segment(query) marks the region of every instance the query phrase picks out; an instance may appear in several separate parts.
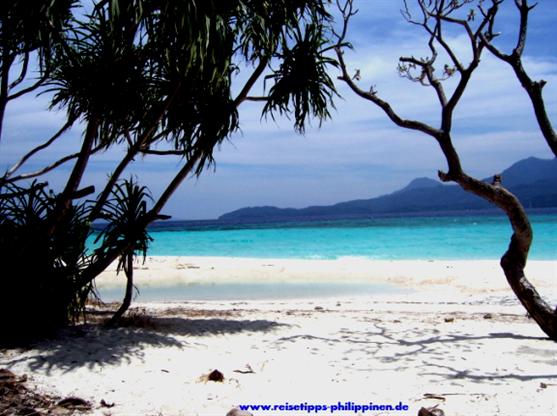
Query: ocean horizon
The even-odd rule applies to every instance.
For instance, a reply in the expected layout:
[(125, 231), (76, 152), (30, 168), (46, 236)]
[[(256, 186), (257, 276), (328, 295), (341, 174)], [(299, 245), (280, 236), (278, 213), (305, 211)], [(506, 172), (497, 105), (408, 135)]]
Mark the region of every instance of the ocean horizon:
[[(512, 229), (505, 216), (494, 215), (455, 215), (449, 216), (422, 216), (288, 222), (284, 223), (255, 223), (245, 224), (217, 221), (176, 221), (159, 223), (149, 229), (152, 239), (147, 256), (172, 256), (327, 260), (355, 257), (376, 260), (498, 260), (505, 251), (510, 240)], [(154, 283), (140, 289), (137, 300), (146, 301), (231, 300), (318, 297), (327, 297), (344, 295), (369, 296), (398, 291), (389, 285), (315, 282), (311, 284), (277, 282), (269, 283), (261, 282), (218, 284), (212, 282), (166, 286)], [(557, 260), (557, 214), (535, 214), (530, 216), (534, 234), (534, 240), (529, 258), (533, 260)], [(101, 297), (106, 301), (117, 301), (121, 299), (121, 289), (100, 289)]]
[[(331, 259), (345, 257), (361, 257), (380, 260), (452, 260), (499, 259), (506, 250), (512, 234), (512, 229), (505, 215), (485, 215), (403, 216), (366, 219), (336, 219), (315, 221), (242, 223), (215, 221), (178, 221), (160, 222), (150, 228), (151, 241), (148, 252), (148, 256), (206, 256), (260, 258)], [(529, 258), (535, 260), (557, 260), (557, 213), (529, 215), (535, 235)]]

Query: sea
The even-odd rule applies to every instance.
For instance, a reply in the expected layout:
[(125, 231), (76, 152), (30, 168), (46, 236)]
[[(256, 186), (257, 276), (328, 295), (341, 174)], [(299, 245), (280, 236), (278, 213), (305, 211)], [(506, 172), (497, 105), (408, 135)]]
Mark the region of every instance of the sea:
[[(150, 229), (151, 242), (148, 254), (154, 256), (208, 256), (262, 258), (332, 259), (351, 256), (385, 260), (414, 259), (433, 260), (470, 259), (498, 259), (504, 253), (512, 234), (512, 229), (506, 217), (498, 215), (453, 215), (443, 216), (390, 217), (357, 219), (254, 223), (237, 223), (213, 221), (177, 221), (157, 224)], [(557, 213), (529, 215), (535, 235), (529, 259), (546, 260), (557, 260)]]
[[(505, 216), (490, 214), (465, 214), (454, 215), (431, 215), (345, 219), (327, 219), (287, 222), (252, 222), (240, 223), (217, 221), (170, 221), (154, 224), (149, 231), (152, 241), (149, 247), (148, 256), (206, 256), (289, 259), (335, 259), (343, 257), (356, 257), (383, 260), (452, 260), (499, 259), (506, 250), (512, 234), (512, 228)], [(326, 284), (316, 285), (290, 284), (283, 283), (279, 285), (259, 284), (239, 285), (190, 285), (186, 287), (163, 287), (151, 286), (139, 292), (141, 300), (149, 301), (216, 300), (258, 299), (304, 297), (309, 295), (324, 296), (355, 293), (368, 294), (387, 292), (395, 288), (375, 285)], [(533, 260), (557, 260), (557, 212), (530, 214), (534, 237), (529, 257)], [(122, 294), (105, 290), (103, 299), (114, 300), (121, 298)]]

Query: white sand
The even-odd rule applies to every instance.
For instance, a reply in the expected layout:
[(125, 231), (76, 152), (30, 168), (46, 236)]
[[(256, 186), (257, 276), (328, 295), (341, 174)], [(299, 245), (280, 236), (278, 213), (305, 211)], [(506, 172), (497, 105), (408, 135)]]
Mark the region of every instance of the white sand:
[[(66, 331), (56, 339), (42, 342), (30, 349), (0, 352), (0, 367), (30, 375), (30, 383), (48, 392), (83, 397), (95, 403), (95, 415), (224, 415), (232, 406), (240, 404), (332, 404), (342, 402), (388, 404), (401, 402), (409, 406), (408, 412), (359, 412), (364, 415), (417, 415), (419, 407), (439, 404), (447, 416), (492, 415), (557, 415), (557, 344), (547, 339), (514, 298), (496, 261), (378, 261), (348, 258), (336, 260), (301, 260), (153, 257), (136, 272), (139, 287), (152, 284), (173, 286), (192, 283), (317, 281), (386, 283), (413, 289), (412, 293), (300, 299), (221, 302), (217, 301), (137, 304), (152, 316), (153, 329), (128, 327), (108, 330), (92, 325)], [(528, 265), (528, 277), (553, 303), (557, 298), (557, 262), (533, 262)], [(98, 282), (98, 287), (108, 287), (125, 282), (108, 271)], [(206, 382), (199, 378), (216, 368), (225, 375), (224, 383)], [(255, 415), (307, 415), (305, 411), (251, 411)], [(111, 410), (99, 407), (100, 399), (116, 404)], [(333, 413), (342, 416), (356, 414), (346, 411)], [(245, 373), (247, 363), (255, 373)]]
[[(443, 291), (447, 290), (471, 293), (490, 291), (509, 290), (505, 278), (497, 260), (454, 261), (412, 260), (374, 260), (356, 257), (345, 257), (333, 260), (266, 259), (210, 257), (159, 256), (147, 258), (145, 264), (140, 260), (136, 261), (135, 280), (139, 287), (185, 285), (199, 283), (301, 282), (310, 283), (316, 282), (387, 283), (415, 289), (423, 289), (424, 285), (430, 289), (440, 286)], [(528, 277), (535, 285), (557, 291), (557, 261), (530, 261), (527, 266), (526, 273)], [(126, 283), (123, 275), (117, 277), (114, 265), (97, 279), (98, 288), (119, 287), (123, 289)]]

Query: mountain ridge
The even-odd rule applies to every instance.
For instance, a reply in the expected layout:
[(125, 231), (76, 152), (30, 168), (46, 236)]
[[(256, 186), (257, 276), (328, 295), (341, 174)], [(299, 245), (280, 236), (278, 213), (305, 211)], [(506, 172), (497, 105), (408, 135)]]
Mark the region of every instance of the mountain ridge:
[[(457, 185), (447, 185), (430, 178), (414, 178), (408, 185), (391, 193), (368, 199), (360, 199), (340, 202), (332, 205), (316, 206), (309, 206), (305, 208), (280, 208), (272, 206), (246, 207), (223, 214), (218, 220), (292, 220), (308, 218), (336, 218), (363, 217), (390, 214), (415, 214), (423, 212), (488, 210), (494, 207), (482, 199), (464, 191)], [(530, 157), (515, 163), (500, 173), (504, 186), (516, 195), (526, 208), (553, 208), (557, 206), (557, 158), (543, 159)], [(485, 178), (484, 181), (490, 182), (492, 178)]]

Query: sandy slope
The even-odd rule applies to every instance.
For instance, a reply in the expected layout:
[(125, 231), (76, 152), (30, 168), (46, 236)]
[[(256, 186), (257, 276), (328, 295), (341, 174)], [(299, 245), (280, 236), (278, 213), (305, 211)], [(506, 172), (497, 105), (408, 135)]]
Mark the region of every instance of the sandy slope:
[[(549, 341), (516, 303), (495, 262), (376, 262), (360, 259), (342, 259), (335, 261), (262, 260), (205, 258), (152, 258), (137, 279), (144, 284), (198, 279), (205, 281), (308, 279), (382, 281), (418, 290), (407, 294), (257, 301), (157, 303), (139, 305), (150, 317), (141, 328), (130, 326), (107, 330), (92, 324), (62, 332), (58, 338), (36, 344), (32, 349), (1, 351), (0, 366), (29, 375), (31, 383), (48, 392), (85, 397), (96, 404), (95, 414), (130, 415), (224, 415), (232, 406), (240, 404), (332, 404), (349, 401), (361, 404), (408, 404), (408, 412), (368, 412), (364, 415), (393, 414), (417, 415), (419, 407), (438, 404), (448, 415), (557, 415), (557, 344)], [(531, 262), (528, 269), (542, 292), (555, 300), (557, 275), (554, 262)], [(224, 383), (205, 381), (202, 376), (217, 368), (225, 375)], [(252, 411), (253, 415), (306, 415), (305, 411)], [(109, 410), (98, 405), (101, 399), (116, 405)], [(331, 413), (343, 416), (356, 414), (347, 411)], [(108, 275), (104, 284), (112, 284)]]

